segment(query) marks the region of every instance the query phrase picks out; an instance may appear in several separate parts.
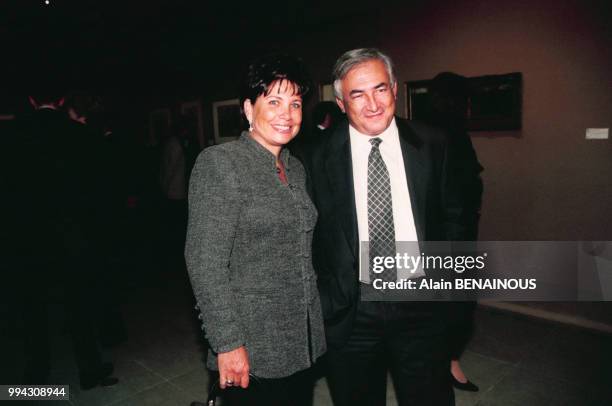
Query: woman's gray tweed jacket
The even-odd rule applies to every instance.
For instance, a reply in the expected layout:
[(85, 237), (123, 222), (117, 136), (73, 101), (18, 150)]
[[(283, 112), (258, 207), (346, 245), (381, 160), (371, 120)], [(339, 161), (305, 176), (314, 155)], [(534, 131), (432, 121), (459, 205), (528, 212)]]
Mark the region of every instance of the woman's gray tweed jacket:
[(280, 157), (285, 165), (288, 185), (284, 185), (277, 174), (274, 155), (244, 133), (238, 140), (206, 149), (199, 156), (191, 176), (189, 195), (189, 221), (185, 254), (189, 274), (206, 336), (212, 350), (208, 358), (208, 368), (217, 369), (217, 353), (230, 351), (244, 344), (248, 352), (252, 373), (263, 378), (285, 377), (309, 367), (325, 350), (323, 323), (315, 275), (311, 260), (311, 241), (317, 213), (305, 190), (305, 172), (301, 163), (284, 148)]

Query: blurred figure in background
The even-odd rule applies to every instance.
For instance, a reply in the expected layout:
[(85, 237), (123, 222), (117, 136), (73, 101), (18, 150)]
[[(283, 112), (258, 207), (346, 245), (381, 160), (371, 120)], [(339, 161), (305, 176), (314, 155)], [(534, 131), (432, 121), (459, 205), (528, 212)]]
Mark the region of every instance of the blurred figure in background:
[(183, 252), (187, 222), (187, 200), (188, 158), (185, 144), (189, 131), (185, 117), (180, 116), (175, 122), (171, 132), (162, 142), (161, 151), (159, 177), (162, 194), (164, 199), (162, 210), (162, 247), (166, 270), (172, 272), (176, 269), (184, 270)]
[(327, 131), (333, 129), (340, 119), (342, 115), (342, 113), (336, 103), (329, 101), (318, 102), (314, 109), (312, 116), (314, 126), (312, 131), (313, 135), (323, 135)]
[(102, 362), (96, 340), (91, 309), (96, 306), (96, 274), (94, 267), (98, 260), (93, 253), (94, 237), (98, 232), (96, 216), (100, 209), (97, 188), (100, 183), (99, 162), (97, 158), (98, 147), (80, 125), (74, 124), (61, 109), (65, 99), (60, 92), (31, 96), (30, 101), (35, 110), (31, 115), (20, 120), (11, 136), (2, 137), (0, 150), (7, 153), (0, 161), (2, 174), (12, 173), (10, 177), (3, 175), (0, 187), (7, 196), (2, 216), (3, 247), (7, 249), (3, 259), (12, 274), (16, 277), (11, 286), (15, 291), (18, 310), (23, 317), (26, 360), (23, 384), (44, 384), (49, 382), (50, 364), (50, 327), (58, 321), (49, 319), (50, 304), (61, 302), (65, 307), (82, 390), (117, 384), (118, 380), (110, 376), (113, 370), (112, 364)]
[(287, 146), (295, 156), (300, 160), (304, 159), (305, 151), (309, 150), (313, 144), (317, 143), (319, 139), (332, 132), (336, 125), (342, 118), (343, 114), (335, 102), (324, 101), (318, 103), (314, 108), (312, 113), (311, 128), (301, 131)]
[(99, 179), (96, 200), (98, 209), (95, 217), (97, 233), (92, 236), (92, 252), (98, 260), (91, 265), (96, 274), (98, 303), (96, 325), (101, 345), (106, 347), (115, 346), (127, 339), (127, 334), (120, 308), (120, 285), (121, 271), (118, 259), (121, 250), (119, 237), (122, 221), (121, 215), (118, 209), (125, 204), (126, 197), (124, 187), (126, 173), (115, 168), (122, 168), (121, 161), (111, 152), (110, 135), (103, 127), (104, 106), (101, 97), (84, 92), (72, 92), (66, 98), (64, 108), (71, 119), (77, 123), (90, 139), (89, 141), (96, 150)]
[[(482, 181), (480, 175), (483, 169), (478, 160), (467, 130), (468, 97), (469, 93), (467, 78), (451, 72), (444, 72), (437, 75), (432, 81), (431, 92), (432, 108), (430, 117), (426, 120), (430, 124), (444, 129), (449, 138), (449, 144), (457, 158), (454, 162), (453, 173), (462, 174), (456, 178), (463, 180), (462, 184), (456, 185), (463, 199), (465, 220), (467, 226), (466, 239), (476, 241), (478, 237), (478, 227), (483, 189)], [(451, 348), (452, 352), (451, 369), (451, 381), (456, 389), (469, 391), (478, 391), (478, 387), (467, 378), (461, 367), (459, 360), (472, 334), (473, 328), (473, 314), (476, 305), (475, 301), (455, 302), (453, 312), (454, 316), (451, 322)]]

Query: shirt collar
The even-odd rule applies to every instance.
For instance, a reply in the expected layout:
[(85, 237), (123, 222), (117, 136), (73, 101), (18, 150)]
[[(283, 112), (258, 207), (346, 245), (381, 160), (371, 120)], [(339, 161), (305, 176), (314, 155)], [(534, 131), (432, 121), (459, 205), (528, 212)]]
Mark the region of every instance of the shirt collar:
[(349, 123), (349, 130), (351, 141), (357, 142), (361, 145), (365, 145), (370, 146), (369, 140), (373, 138), (380, 138), (382, 141), (381, 145), (396, 145), (399, 141), (399, 134), (394, 116), (389, 126), (380, 134), (376, 136), (373, 136), (362, 134), (351, 125)]
[(55, 106), (50, 104), (43, 104), (37, 107), (38, 110), (44, 110), (42, 109), (48, 110), (52, 110), (56, 111), (59, 109)]

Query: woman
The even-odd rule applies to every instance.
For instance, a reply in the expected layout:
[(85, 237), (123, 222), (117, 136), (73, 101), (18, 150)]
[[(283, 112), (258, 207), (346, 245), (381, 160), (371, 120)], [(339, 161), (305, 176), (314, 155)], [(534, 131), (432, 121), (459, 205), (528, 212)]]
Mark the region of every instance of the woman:
[[(301, 164), (284, 146), (297, 135), (302, 119), (302, 98), (308, 91), (307, 80), (300, 62), (285, 55), (272, 55), (257, 60), (249, 66), (241, 98), (242, 107), (249, 124), (249, 131), (242, 134), (238, 140), (206, 149), (199, 156), (191, 177), (189, 195), (189, 220), (186, 248), (186, 259), (190, 278), (210, 347), (208, 367), (219, 372), (221, 388), (231, 386), (245, 388), (228, 391), (226, 400), (232, 405), (276, 404), (285, 406), (296, 404), (290, 397), (298, 397), (307, 383), (304, 373), (325, 350), (323, 324), (315, 276), (310, 257), (312, 232), (318, 215), (305, 190), (305, 171)], [(249, 373), (259, 378), (256, 385), (250, 385)]]
[[(459, 165), (455, 170), (465, 175), (460, 186), (464, 197), (464, 207), (471, 209), (466, 211), (467, 233), (466, 240), (476, 241), (478, 237), (478, 225), (482, 200), (483, 186), (480, 174), (483, 169), (478, 160), (470, 138), (466, 130), (467, 126), (466, 118), (468, 102), (468, 87), (466, 78), (451, 72), (441, 72), (432, 81), (431, 95), (433, 106), (430, 116), (427, 120), (431, 125), (444, 129), (449, 137), (449, 145), (454, 149)], [(477, 302), (469, 301), (453, 303), (453, 322), (451, 328), (451, 356), (450, 379), (452, 384), (456, 389), (475, 392), (479, 390), (478, 386), (469, 380), (462, 369), (460, 362), (460, 358), (472, 335), (474, 321), (473, 317)]]

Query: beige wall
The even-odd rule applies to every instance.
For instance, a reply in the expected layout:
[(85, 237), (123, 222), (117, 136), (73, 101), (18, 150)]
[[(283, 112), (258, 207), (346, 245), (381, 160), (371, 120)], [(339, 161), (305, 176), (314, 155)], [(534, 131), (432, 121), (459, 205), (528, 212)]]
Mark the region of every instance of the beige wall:
[[(500, 1), (459, 1), (440, 2), (423, 8), (387, 8), (382, 17), (380, 44), (396, 61), (399, 82), (430, 78), (439, 72), (448, 70), (469, 76), (519, 71), (523, 73), (523, 128), (520, 132), (473, 133), (473, 141), (485, 171), (483, 175), (485, 186), (481, 232), (482, 240), (547, 240), (612, 239), (612, 141), (585, 141), (585, 129), (589, 127), (612, 127), (612, 40), (602, 8), (569, 1), (554, 2)], [(404, 112), (404, 92), (403, 88), (398, 110)]]
[[(422, 9), (386, 9), (380, 44), (395, 59), (400, 82), (430, 78), (441, 71), (452, 71), (469, 76), (514, 72), (523, 72), (523, 115), (522, 130), (517, 132), (473, 133), (473, 143), (483, 166), (484, 194), (480, 234), (481, 240), (612, 240), (612, 140), (585, 140), (585, 128), (612, 127), (612, 32), (608, 21), (611, 13), (605, 13), (604, 3), (561, 1), (556, 2), (504, 1), (458, 1), (440, 2)], [(577, 317), (577, 325), (588, 325), (583, 320), (594, 320), (612, 326), (610, 303), (529, 303), (530, 307)], [(404, 92), (398, 110), (404, 112)]]

